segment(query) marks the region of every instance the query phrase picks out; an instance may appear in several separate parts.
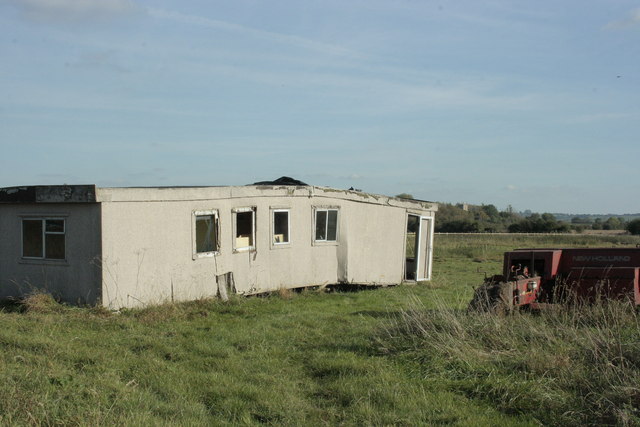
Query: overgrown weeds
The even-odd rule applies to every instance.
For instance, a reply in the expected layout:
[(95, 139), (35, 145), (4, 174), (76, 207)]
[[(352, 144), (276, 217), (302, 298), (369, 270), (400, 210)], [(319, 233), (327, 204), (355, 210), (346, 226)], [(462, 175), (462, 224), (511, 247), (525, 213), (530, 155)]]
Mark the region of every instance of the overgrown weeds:
[(18, 305), (22, 311), (29, 313), (38, 313), (42, 314), (53, 313), (59, 313), (64, 311), (64, 306), (57, 302), (51, 294), (45, 292), (37, 291), (26, 296), (18, 301)]
[(640, 425), (640, 316), (632, 305), (616, 301), (591, 305), (556, 306), (540, 313), (518, 312), (508, 316), (500, 316), (451, 308), (443, 303), (430, 310), (416, 300), (409, 309), (403, 311), (384, 331), (380, 341), (390, 351), (419, 363), (424, 377), (445, 382), (450, 390), (475, 398), (486, 400), (504, 413), (529, 415), (546, 425)]

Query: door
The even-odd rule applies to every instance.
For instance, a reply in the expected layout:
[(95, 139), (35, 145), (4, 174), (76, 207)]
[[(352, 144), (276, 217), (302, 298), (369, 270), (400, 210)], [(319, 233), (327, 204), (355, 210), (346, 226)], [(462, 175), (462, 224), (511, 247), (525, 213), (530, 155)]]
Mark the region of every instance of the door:
[(432, 257), (433, 237), (433, 218), (429, 217), (420, 217), (419, 229), (417, 241), (418, 240), (416, 280), (420, 281), (425, 280), (431, 280)]

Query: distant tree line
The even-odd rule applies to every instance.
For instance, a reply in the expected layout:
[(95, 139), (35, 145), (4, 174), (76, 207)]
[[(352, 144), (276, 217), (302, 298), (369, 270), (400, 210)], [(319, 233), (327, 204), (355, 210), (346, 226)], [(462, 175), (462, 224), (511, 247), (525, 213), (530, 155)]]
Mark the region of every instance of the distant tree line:
[(524, 214), (514, 212), (511, 207), (501, 211), (491, 204), (474, 205), (462, 204), (439, 203), (438, 211), (436, 215), (435, 232), (488, 232), (560, 233), (575, 232), (580, 233), (586, 230), (627, 230), (633, 234), (640, 234), (640, 218), (628, 221), (621, 217), (611, 216), (607, 219), (597, 218), (593, 219), (577, 216), (572, 218), (570, 222), (558, 220), (552, 213), (545, 213), (541, 214), (528, 212)]
[(506, 232), (509, 226), (520, 221), (522, 217), (509, 208), (504, 211), (500, 211), (493, 205), (457, 205), (445, 203), (438, 204), (438, 211), (436, 215), (435, 231), (440, 232)]

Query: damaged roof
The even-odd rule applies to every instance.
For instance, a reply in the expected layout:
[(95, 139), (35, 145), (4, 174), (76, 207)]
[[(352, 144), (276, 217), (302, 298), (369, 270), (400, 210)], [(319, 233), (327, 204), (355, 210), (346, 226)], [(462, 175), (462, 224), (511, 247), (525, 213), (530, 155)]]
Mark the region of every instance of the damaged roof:
[(308, 184), (293, 178), (285, 176), (284, 176), (272, 181), (263, 181), (257, 182), (253, 184), (248, 185), (283, 185), (304, 186), (308, 186)]
[(351, 189), (345, 190), (326, 187), (312, 186), (289, 177), (282, 177), (273, 181), (264, 181), (244, 186), (150, 187), (97, 187), (93, 185), (63, 185), (21, 186), (0, 188), (0, 204), (21, 203), (96, 203), (118, 201), (154, 201), (209, 200), (245, 197), (253, 197), (267, 193), (274, 196), (303, 197), (329, 197), (367, 203), (437, 211), (437, 203), (415, 199), (408, 199), (379, 195)]
[(0, 188), (0, 203), (92, 203), (96, 202), (96, 189), (95, 185), (47, 185), (43, 186), (24, 186)]

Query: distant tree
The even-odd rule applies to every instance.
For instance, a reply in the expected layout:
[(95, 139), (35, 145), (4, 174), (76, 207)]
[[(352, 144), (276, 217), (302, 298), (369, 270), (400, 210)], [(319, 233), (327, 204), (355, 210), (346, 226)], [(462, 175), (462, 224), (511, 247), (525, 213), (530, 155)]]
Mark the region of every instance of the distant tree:
[(490, 221), (490, 218), (485, 211), (481, 208), (474, 207), (468, 210), (473, 213), (474, 220), (481, 223)]
[(586, 230), (587, 226), (583, 224), (571, 224), (571, 229), (575, 231), (577, 233), (582, 233)]
[(622, 229), (622, 225), (623, 225), (619, 218), (615, 217), (609, 217), (603, 224), (603, 229), (606, 230), (617, 230)]
[(501, 211), (499, 214), (503, 222), (507, 221), (511, 221), (511, 222), (519, 220), (522, 218), (519, 214), (515, 213), (512, 211), (504, 210), (506, 211)]
[(493, 204), (485, 205), (484, 204), (481, 206), (481, 210), (488, 216), (491, 221), (495, 221), (499, 219), (500, 215), (499, 211), (498, 210)]
[(541, 219), (546, 222), (555, 222), (556, 220), (555, 216), (552, 214), (548, 213), (544, 213), (541, 215)]
[(593, 223), (592, 225), (592, 229), (595, 230), (602, 230), (603, 228), (602, 218), (596, 218)]
[(529, 232), (525, 224), (527, 224), (525, 219), (522, 221), (512, 224), (508, 226), (508, 232), (511, 233), (516, 233)]
[(628, 224), (627, 219), (626, 221), (624, 217), (618, 217), (618, 218), (620, 222), (620, 226), (618, 229), (622, 230), (626, 230), (626, 228)]
[(627, 227), (626, 228), (631, 234), (636, 235), (640, 235), (640, 219), (635, 219), (627, 223)]

